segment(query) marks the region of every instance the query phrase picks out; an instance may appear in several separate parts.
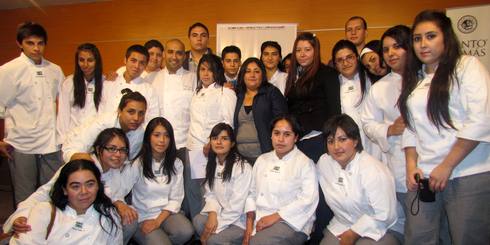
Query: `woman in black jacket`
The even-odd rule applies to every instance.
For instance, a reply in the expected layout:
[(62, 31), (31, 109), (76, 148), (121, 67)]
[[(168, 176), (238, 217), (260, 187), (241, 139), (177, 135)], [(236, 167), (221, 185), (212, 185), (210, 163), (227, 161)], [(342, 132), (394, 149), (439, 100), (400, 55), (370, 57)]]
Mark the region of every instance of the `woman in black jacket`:
[(234, 116), (234, 127), (237, 137), (237, 144), (238, 150), (249, 162), (253, 164), (256, 158), (261, 154), (272, 150), (271, 134), (270, 125), (272, 121), (276, 116), (287, 113), (287, 105), (285, 99), (280, 91), (274, 86), (267, 81), (266, 72), (264, 65), (259, 59), (251, 57), (247, 59), (241, 66), (238, 77), (237, 90), (237, 101)]
[[(333, 68), (323, 65), (320, 58), (320, 44), (318, 38), (312, 33), (306, 32), (298, 35), (293, 46), (293, 54), (291, 60), (291, 64), (286, 85), (286, 95), (289, 113), (296, 117), (302, 127), (303, 131), (296, 146), (306, 155), (315, 162), (326, 152), (326, 147), (322, 129), (325, 122), (332, 117), (341, 113), (340, 94), (340, 85), (338, 74)], [(310, 236), (310, 244), (318, 244), (323, 236), (322, 232), (333, 215), (330, 209), (325, 202), (324, 197), (320, 189), (320, 200), (317, 208), (314, 232)]]

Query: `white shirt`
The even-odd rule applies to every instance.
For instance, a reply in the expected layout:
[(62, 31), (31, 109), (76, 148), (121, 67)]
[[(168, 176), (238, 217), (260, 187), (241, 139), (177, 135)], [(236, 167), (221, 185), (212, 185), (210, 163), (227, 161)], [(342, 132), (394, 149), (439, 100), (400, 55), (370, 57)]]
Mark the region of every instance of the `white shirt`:
[[(208, 183), (205, 184), (205, 195), (204, 193), (205, 205), (201, 213), (216, 212), (218, 223), (215, 233), (219, 233), (227, 228), (231, 225), (234, 225), (244, 229), (246, 228), (246, 214), (244, 211), (245, 204), (249, 191), (252, 179), (252, 166), (246, 162), (235, 162), (233, 168), (230, 180), (223, 182), (223, 177), (224, 165), (217, 164), (215, 172), (215, 177), (212, 191), (209, 187)], [(219, 162), (217, 158), (215, 162)]]
[(167, 183), (168, 178), (163, 172), (163, 165), (160, 169), (161, 163), (153, 160), (152, 165), (152, 170), (155, 176), (155, 179), (148, 179), (143, 174), (143, 168), (141, 158), (138, 158), (129, 166), (123, 169), (123, 177), (125, 180), (123, 184), (124, 193), (118, 199), (123, 200), (124, 196), (132, 190), (132, 205), (138, 213), (138, 222), (142, 222), (145, 220), (157, 218), (160, 213), (164, 210), (170, 211), (172, 213), (179, 213), (181, 205), (184, 196), (183, 171), (183, 165), (180, 159), (176, 158), (175, 163), (175, 175), (172, 175), (170, 183)]
[(156, 76), (152, 85), (159, 101), (159, 108), (160, 116), (166, 118), (171, 123), (174, 130), (174, 133), (177, 149), (181, 148), (186, 146), (186, 145), (190, 122), (190, 106), (192, 97), (196, 87), (196, 74), (181, 68), (174, 74), (170, 74), (167, 68), (163, 68)]
[[(31, 211), (38, 203), (51, 201), (50, 197), (50, 193), (52, 188), (59, 177), (62, 167), (60, 167), (50, 180), (45, 184), (41, 186), (32, 194), (25, 200), (19, 203), (15, 211), (8, 219), (5, 223), (3, 227), (4, 232), (6, 233), (10, 232), (12, 226), (15, 219), (19, 217), (27, 217)], [(121, 172), (119, 169), (110, 169), (104, 172), (100, 163), (98, 159), (92, 153), (91, 157), (97, 167), (101, 173), (101, 180), (104, 185), (104, 192), (114, 203), (120, 195), (118, 191), (121, 189), (121, 185), (122, 181)]]
[(45, 154), (55, 152), (59, 150), (59, 146), (56, 135), (56, 99), (60, 83), (64, 80), (63, 72), (59, 66), (42, 58), (41, 64), (37, 65), (23, 53), (18, 57), (12, 60), (0, 67), (0, 109), (0, 118), (5, 118), (5, 142), (11, 145), (20, 152), (27, 154)]
[(397, 192), (407, 192), (406, 183), (406, 171), (404, 150), (401, 147), (401, 135), (387, 137), (388, 128), (400, 115), (397, 105), (398, 98), (401, 92), (402, 78), (398, 73), (390, 72), (373, 85), (365, 97), (360, 115), (363, 131), (373, 142), (377, 144), (385, 155), (387, 159), (388, 166), (395, 177), (396, 189)]
[[(85, 80), (86, 92), (85, 104), (83, 108), (74, 105), (74, 86), (73, 75), (69, 75), (61, 85), (61, 89), (59, 94), (58, 105), (57, 128), (59, 143), (61, 145), (64, 141), (65, 135), (72, 129), (79, 126), (85, 122), (93, 119), (97, 114), (97, 110), (94, 103), (95, 83), (95, 79), (88, 81)], [(101, 93), (101, 101), (99, 105), (103, 103), (103, 98)], [(103, 86), (105, 89), (105, 84)]]
[(357, 72), (353, 79), (349, 79), (340, 74), (339, 76), (340, 86), (340, 92), (341, 108), (342, 112), (350, 116), (356, 123), (359, 127), (361, 136), (362, 143), (365, 150), (370, 154), (376, 158), (380, 160), (382, 159), (382, 153), (379, 147), (367, 137), (363, 130), (361, 126), (360, 113), (365, 96), (369, 91), (371, 84), (368, 78), (366, 76), (366, 84), (364, 98), (362, 94), (360, 78)]
[(246, 203), (245, 212), (252, 211), (256, 211), (256, 216), (253, 234), (255, 234), (255, 228), (256, 224), (262, 217), (273, 214), (277, 212), (284, 221), (288, 225), (297, 232), (302, 232), (308, 236), (311, 232), (315, 218), (315, 213), (319, 198), (318, 185), (315, 167), (313, 161), (295, 147), (295, 148), (281, 159), (278, 158), (274, 150), (263, 154), (258, 157), (253, 168), (253, 178), (248, 198)]
[(269, 83), (270, 83), (277, 87), (281, 92), (284, 96), (286, 86), (287, 78), (288, 74), (284, 72), (281, 72), (278, 68), (276, 71), (269, 81)]
[(212, 129), (218, 123), (223, 122), (228, 124), (233, 127), (233, 120), (236, 102), (237, 99), (234, 91), (228, 88), (223, 87), (213, 83), (206, 88), (204, 87), (199, 90), (192, 98), (190, 110), (190, 117), (191, 121), (189, 129), (189, 135), (187, 141), (187, 148), (191, 150), (201, 150), (203, 146), (209, 142), (209, 136)]
[(350, 229), (351, 229), (362, 237), (368, 237), (376, 241), (383, 237), (387, 230), (394, 225), (397, 219), (396, 206), (396, 197), (394, 180), (387, 166), (363, 151), (356, 154), (353, 160), (344, 169), (331, 157), (327, 154), (322, 155), (317, 164), (318, 179), (328, 205), (334, 213), (334, 216), (327, 227), (332, 234), (337, 236)]
[(26, 233), (20, 233), (18, 239), (12, 237), (10, 244), (22, 245), (43, 244), (55, 244), (80, 245), (105, 244), (109, 245), (116, 244), (123, 244), (122, 228), (115, 213), (113, 216), (115, 222), (111, 233), (111, 221), (105, 217), (102, 218), (102, 223), (104, 227), (110, 234), (103, 230), (99, 221), (100, 213), (91, 206), (86, 210), (85, 214), (77, 215), (76, 211), (67, 205), (64, 211), (56, 207), (56, 213), (51, 231), (47, 240), (46, 239), (47, 228), (51, 219), (50, 215), (52, 208), (50, 202), (41, 202), (34, 207), (28, 218), (27, 222), (31, 227), (32, 230)]
[[(73, 129), (68, 133), (65, 141), (62, 147), (63, 157), (64, 161), (67, 162), (71, 159), (72, 155), (76, 153), (87, 153), (91, 151), (91, 148), (96, 138), (104, 129), (113, 127), (117, 128), (121, 128), (118, 115), (116, 112), (103, 114)], [(145, 130), (142, 125), (134, 131), (125, 132), (130, 144), (129, 148), (130, 152), (129, 153), (128, 160), (133, 159), (140, 151)]]
[(117, 111), (123, 94), (121, 92), (122, 90), (127, 88), (132, 90), (134, 92), (138, 92), (142, 94), (145, 98), (147, 103), (145, 118), (145, 122), (148, 122), (152, 119), (159, 116), (158, 105), (158, 98), (154, 92), (150, 84), (146, 82), (140, 77), (133, 79), (128, 84), (123, 76), (118, 76), (115, 81), (105, 81), (104, 86), (103, 93), (104, 103), (101, 103), (101, 107), (100, 111), (103, 113)]
[(450, 88), (449, 97), (449, 113), (452, 121), (457, 130), (441, 128), (438, 130), (428, 118), (427, 113), (428, 92), (434, 74), (422, 74), (423, 77), (407, 100), (407, 105), (412, 118), (415, 131), (405, 130), (402, 141), (402, 147), (415, 146), (418, 154), (418, 166), (427, 178), (432, 170), (443, 161), (458, 138), (468, 139), (480, 142), (453, 170), (450, 179), (486, 172), (490, 170), (490, 76), (488, 71), (476, 57), (463, 55), (458, 62), (456, 69), (456, 75), (459, 85), (456, 84)]

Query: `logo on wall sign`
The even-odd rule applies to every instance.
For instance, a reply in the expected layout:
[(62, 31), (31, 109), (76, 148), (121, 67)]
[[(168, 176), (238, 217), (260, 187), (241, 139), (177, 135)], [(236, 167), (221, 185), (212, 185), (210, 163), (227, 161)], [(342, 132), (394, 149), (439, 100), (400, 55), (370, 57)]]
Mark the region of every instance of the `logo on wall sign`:
[(478, 23), (476, 18), (474, 16), (470, 15), (465, 15), (460, 18), (457, 25), (459, 31), (466, 34), (473, 32), (477, 27)]

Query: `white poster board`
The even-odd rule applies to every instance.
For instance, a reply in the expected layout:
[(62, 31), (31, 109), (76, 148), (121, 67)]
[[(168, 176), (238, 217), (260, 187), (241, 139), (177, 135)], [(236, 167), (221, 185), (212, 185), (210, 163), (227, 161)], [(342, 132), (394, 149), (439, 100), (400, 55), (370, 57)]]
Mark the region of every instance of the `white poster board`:
[(242, 61), (249, 57), (260, 57), (260, 50), (261, 44), (265, 41), (276, 41), (281, 45), (282, 51), (282, 58), (292, 51), (293, 46), (297, 33), (297, 23), (242, 23), (240, 24), (217, 24), (217, 39), (216, 54), (220, 55), (223, 48), (230, 45), (234, 45), (240, 48), (242, 55)]
[(478, 6), (451, 8), (446, 11), (447, 16), (451, 18), (453, 28), (459, 39), (461, 48), (463, 54), (472, 55), (478, 57), (488, 70), (490, 70), (490, 49), (489, 51), (490, 43), (490, 5), (480, 5)]

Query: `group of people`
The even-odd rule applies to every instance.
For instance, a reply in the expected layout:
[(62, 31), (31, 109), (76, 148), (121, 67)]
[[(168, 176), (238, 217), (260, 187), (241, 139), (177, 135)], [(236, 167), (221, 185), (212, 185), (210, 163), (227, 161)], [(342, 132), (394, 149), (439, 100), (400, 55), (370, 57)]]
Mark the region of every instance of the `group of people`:
[[(22, 52), (20, 56), (0, 67), (0, 116), (5, 119), (6, 137), (0, 143), (0, 152), (8, 157), (17, 208), (4, 225), (4, 232), (14, 234), (10, 244), (126, 244), (132, 240), (139, 244), (185, 244), (194, 240), (206, 244), (439, 244), (488, 244), (490, 240), (490, 83), (489, 71), (474, 57), (462, 55), (449, 18), (442, 12), (427, 10), (417, 15), (411, 28), (401, 25), (389, 28), (379, 39), (366, 44), (367, 22), (360, 16), (351, 17), (345, 24), (345, 38), (334, 45), (330, 63), (322, 64), (320, 57), (320, 42), (314, 33), (298, 33), (291, 54), (282, 59), (280, 45), (274, 41), (263, 42), (259, 58), (251, 57), (242, 62), (240, 49), (234, 45), (225, 47), (218, 58), (207, 46), (210, 31), (200, 22), (189, 27), (190, 51), (177, 38), (167, 41), (165, 47), (156, 40), (128, 47), (124, 67), (104, 75), (99, 50), (91, 43), (81, 44), (75, 54), (75, 73), (65, 79), (60, 67), (42, 58), (48, 35), (41, 25), (30, 22), (20, 25), (16, 41)], [(435, 202), (426, 202), (419, 195), (428, 188), (435, 194)], [(203, 175), (195, 169), (201, 164)]]

